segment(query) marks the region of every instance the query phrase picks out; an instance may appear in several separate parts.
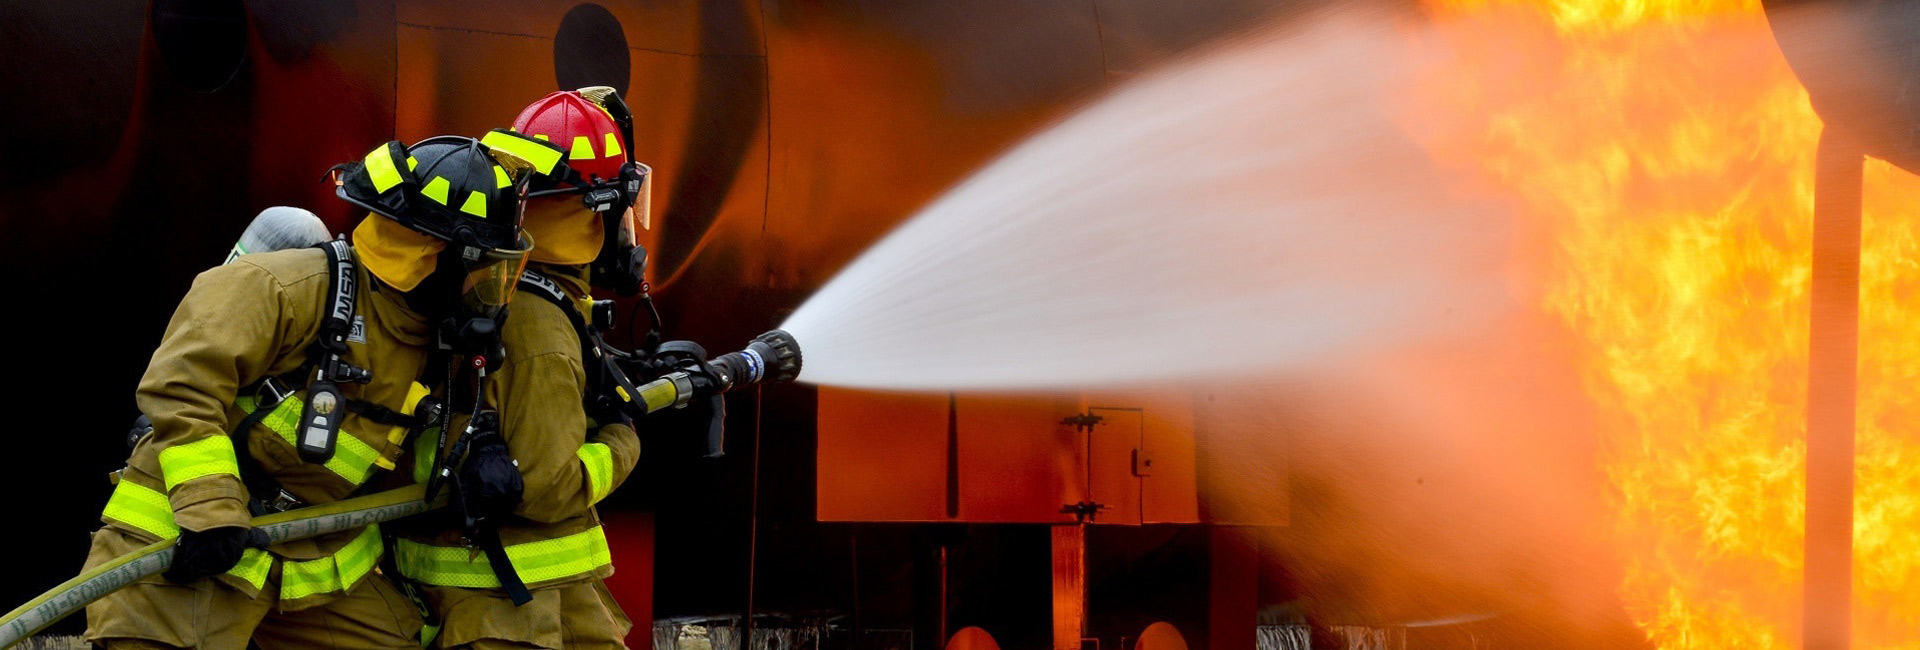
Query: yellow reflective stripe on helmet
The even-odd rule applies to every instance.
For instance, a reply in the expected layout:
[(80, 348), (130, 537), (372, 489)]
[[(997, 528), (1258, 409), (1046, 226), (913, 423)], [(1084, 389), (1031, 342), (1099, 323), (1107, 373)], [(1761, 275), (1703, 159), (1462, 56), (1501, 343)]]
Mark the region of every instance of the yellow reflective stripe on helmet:
[(619, 156), (624, 152), (615, 133), (609, 133), (604, 134), (604, 148), (608, 158)]
[(580, 447), (577, 452), (588, 476), (591, 493), (591, 502), (596, 503), (603, 499), (610, 491), (613, 478), (613, 459), (610, 447), (603, 443), (589, 443)]
[(493, 169), (496, 179), (496, 188), (509, 188), (512, 184), (512, 180), (506, 172), (504, 168), (494, 165)]
[[(323, 466), (355, 486), (365, 481), (372, 471), (372, 467), (382, 459), (382, 455), (374, 448), (343, 429), (337, 438), (334, 455)], [(259, 422), (289, 443), (297, 445), (297, 426), (304, 404), (303, 400), (297, 397), (290, 397), (277, 403), (273, 411)], [(242, 398), (236, 401), (243, 411), (251, 413), (254, 408), (254, 401), (250, 398)]]
[(238, 465), (232, 442), (226, 435), (215, 435), (190, 443), (170, 446), (160, 451), (159, 459), (166, 490), (170, 491), (179, 484), (192, 479), (218, 474), (239, 475)]
[(407, 164), (410, 171), (417, 169), (418, 163), (418, 159), (412, 156), (407, 156)]
[(450, 188), (450, 183), (445, 177), (434, 177), (421, 191), (423, 195), (436, 201), (444, 205), (448, 205), (448, 195)]
[(594, 152), (589, 139), (585, 136), (575, 136), (572, 141), (571, 150), (568, 158), (577, 160), (584, 159), (593, 159), (597, 157)]
[[(483, 219), (487, 217), (486, 199), (479, 191), (472, 191), (459, 209), (463, 212), (472, 214)], [(497, 172), (499, 167), (495, 167)]]
[[(505, 546), (505, 551), (518, 576), (526, 583), (534, 583), (588, 573), (611, 564), (611, 554), (602, 528), (597, 526), (579, 533), (553, 539)], [(395, 542), (396, 563), (403, 575), (432, 585), (471, 588), (488, 588), (500, 586), (484, 554), (477, 554), (464, 547), (440, 547), (402, 539)]]
[(322, 593), (343, 592), (351, 589), (375, 567), (383, 551), (378, 525), (369, 525), (352, 541), (328, 557), (302, 561), (287, 560), (282, 564), (281, 598), (291, 600)]
[[(491, 149), (497, 149), (522, 159), (533, 165), (536, 172), (545, 175), (550, 175), (561, 160), (562, 153), (549, 144), (542, 144), (511, 133), (496, 130), (488, 133), (482, 137), (481, 142)], [(542, 141), (550, 140), (545, 134), (533, 136)]]
[(178, 536), (180, 530), (174, 522), (172, 508), (166, 495), (156, 490), (132, 482), (123, 478), (117, 484), (103, 512), (103, 516), (143, 531), (158, 538), (166, 539)]
[(226, 572), (247, 581), (256, 589), (263, 588), (269, 572), (272, 566), (272, 556), (262, 549), (254, 548), (245, 548), (239, 561), (234, 567)]
[(402, 176), (394, 164), (390, 146), (384, 145), (369, 153), (364, 159), (365, 169), (377, 192), (384, 192), (399, 184), (402, 180)]

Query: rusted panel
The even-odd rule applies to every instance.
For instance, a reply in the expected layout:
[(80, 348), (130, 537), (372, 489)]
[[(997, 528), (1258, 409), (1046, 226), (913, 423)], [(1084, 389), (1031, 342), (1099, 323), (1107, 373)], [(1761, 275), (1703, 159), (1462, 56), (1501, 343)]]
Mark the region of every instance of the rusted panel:
[(1195, 470), (1199, 520), (1213, 525), (1286, 526), (1290, 515), (1288, 480), (1288, 434), (1269, 396), (1281, 388), (1255, 385), (1210, 388), (1194, 394)]
[(1073, 521), (1072, 516), (1060, 513), (1061, 506), (1080, 501), (1084, 492), (1082, 446), (1070, 427), (1060, 424), (1061, 419), (1072, 413), (1074, 402), (1052, 397), (960, 396), (958, 402), (960, 457), (960, 519), (972, 522), (1038, 523)]
[(1133, 406), (1092, 406), (1088, 411), (1105, 419), (1089, 431), (1075, 431), (1091, 452), (1087, 457), (1091, 462), (1086, 469), (1089, 485), (1088, 498), (1104, 507), (1092, 521), (1098, 524), (1140, 525), (1142, 519), (1141, 497), (1142, 481), (1133, 474), (1132, 458), (1142, 443), (1145, 418), (1142, 411)]
[(820, 521), (928, 521), (945, 519), (946, 418), (947, 396), (936, 394), (879, 393), (822, 388), (818, 392), (817, 513)]
[(1196, 480), (1193, 409), (1191, 400), (1186, 394), (1159, 397), (1146, 403), (1141, 447), (1143, 460), (1135, 461), (1147, 474), (1141, 477), (1141, 522), (1146, 523), (1194, 523), (1199, 521)]
[(1052, 526), (1052, 574), (1053, 650), (1078, 650), (1085, 631), (1086, 601), (1085, 527), (1080, 525)]
[[(958, 456), (951, 458), (948, 446), (948, 403), (944, 396), (889, 394), (823, 388), (818, 419), (820, 519), (831, 521), (957, 521), (981, 523), (1058, 523), (1076, 520), (1061, 508), (1087, 500), (1105, 506), (1093, 519), (1094, 524), (1190, 523), (1199, 522), (1192, 409), (1188, 398), (1114, 392), (1086, 398), (1059, 396), (962, 395), (952, 401)], [(1104, 419), (1090, 431), (1061, 422), (1067, 416), (1090, 412)], [(950, 513), (947, 489), (957, 487), (958, 509)], [(947, 471), (950, 461), (960, 470), (956, 478)]]

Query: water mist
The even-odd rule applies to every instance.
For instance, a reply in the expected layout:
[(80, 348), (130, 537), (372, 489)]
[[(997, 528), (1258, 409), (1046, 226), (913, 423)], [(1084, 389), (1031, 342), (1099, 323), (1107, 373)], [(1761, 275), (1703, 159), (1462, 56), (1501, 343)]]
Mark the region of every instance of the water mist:
[(936, 390), (1074, 388), (1176, 378), (1233, 376), (1299, 367), (1346, 353), (1469, 330), (1502, 302), (1498, 269), (1507, 235), (1497, 211), (1449, 196), (1434, 167), (1388, 118), (1385, 95), (1400, 76), (1394, 35), (1381, 21), (1347, 17), (1249, 34), (1124, 85), (1012, 149), (937, 199), (844, 269), (783, 324), (807, 350), (803, 382), (851, 387)]

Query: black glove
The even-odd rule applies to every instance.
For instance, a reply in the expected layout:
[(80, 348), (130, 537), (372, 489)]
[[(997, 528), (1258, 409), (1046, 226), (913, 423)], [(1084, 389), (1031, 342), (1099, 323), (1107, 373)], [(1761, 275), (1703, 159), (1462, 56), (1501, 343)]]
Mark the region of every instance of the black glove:
[(523, 479), (502, 437), (498, 432), (492, 412), (477, 417), (489, 419), (480, 421), (469, 450), (455, 477), (455, 507), (467, 527), (471, 528), (482, 522), (497, 522), (511, 514), (521, 500), (524, 488)]
[(244, 549), (248, 547), (265, 548), (270, 541), (264, 531), (243, 526), (222, 526), (200, 531), (183, 529), (174, 547), (174, 558), (164, 577), (175, 582), (189, 582), (228, 571), (238, 563)]

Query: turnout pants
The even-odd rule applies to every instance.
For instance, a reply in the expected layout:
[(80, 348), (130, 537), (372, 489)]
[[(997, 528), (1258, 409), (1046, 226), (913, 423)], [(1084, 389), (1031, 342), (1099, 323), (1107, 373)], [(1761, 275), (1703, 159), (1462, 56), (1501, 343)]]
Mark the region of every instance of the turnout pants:
[(440, 615), (442, 626), (433, 646), (445, 650), (525, 650), (530, 648), (580, 650), (627, 650), (623, 640), (632, 624), (599, 578), (590, 579), (536, 588), (531, 592), (533, 600), (517, 608), (500, 589), (473, 589), (422, 585), (429, 607)]
[[(417, 636), (422, 624), (416, 607), (379, 572), (369, 572), (345, 591), (282, 602), (280, 597), (281, 562), (276, 561), (260, 591), (254, 596), (215, 577), (179, 584), (154, 575), (88, 605), (86, 640), (110, 650), (197, 648), (205, 650), (246, 650), (250, 638), (264, 650), (300, 648), (351, 648), (373, 650), (419, 650)], [(96, 531), (86, 566), (91, 567), (143, 546), (144, 542), (110, 526)]]

